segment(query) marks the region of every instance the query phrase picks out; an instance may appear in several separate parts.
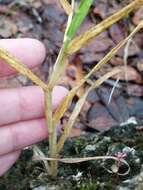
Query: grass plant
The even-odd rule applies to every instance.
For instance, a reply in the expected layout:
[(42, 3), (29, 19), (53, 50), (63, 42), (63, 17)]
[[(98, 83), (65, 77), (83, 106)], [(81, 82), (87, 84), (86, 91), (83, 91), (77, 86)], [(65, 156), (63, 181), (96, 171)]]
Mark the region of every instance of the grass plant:
[(131, 2), (131, 3), (114, 14), (110, 16), (97, 25), (92, 27), (85, 32), (76, 37), (76, 33), (79, 28), (83, 22), (89, 11), (92, 5), (93, 0), (81, 0), (77, 7), (77, 0), (72, 0), (71, 4), (66, 0), (60, 0), (61, 4), (68, 16), (67, 27), (66, 27), (62, 46), (59, 52), (59, 54), (53, 68), (53, 70), (49, 77), (47, 84), (38, 77), (35, 74), (12, 55), (4, 49), (0, 48), (0, 59), (4, 60), (8, 64), (20, 73), (26, 76), (43, 89), (45, 96), (45, 111), (46, 121), (48, 129), (49, 152), (47, 156), (52, 159), (47, 159), (50, 163), (48, 170), (51, 176), (56, 176), (58, 171), (58, 162), (60, 157), (60, 153), (63, 147), (65, 142), (68, 137), (73, 126), (86, 100), (88, 93), (93, 89), (98, 87), (106, 80), (112, 76), (122, 71), (118, 69), (114, 69), (97, 80), (92, 82), (85, 93), (80, 97), (75, 106), (67, 122), (63, 127), (64, 131), (61, 134), (59, 140), (57, 137), (57, 133), (56, 126), (60, 119), (61, 119), (68, 108), (69, 105), (78, 91), (89, 79), (92, 75), (104, 65), (116, 54), (118, 50), (126, 44), (143, 26), (143, 20), (138, 24), (128, 37), (115, 46), (107, 55), (94, 66), (88, 74), (83, 77), (73, 89), (67, 95), (54, 113), (52, 111), (52, 92), (54, 87), (67, 66), (69, 56), (71, 55), (80, 49), (99, 34), (124, 17), (128, 16), (129, 13), (135, 9), (143, 5), (143, 0), (135, 0)]

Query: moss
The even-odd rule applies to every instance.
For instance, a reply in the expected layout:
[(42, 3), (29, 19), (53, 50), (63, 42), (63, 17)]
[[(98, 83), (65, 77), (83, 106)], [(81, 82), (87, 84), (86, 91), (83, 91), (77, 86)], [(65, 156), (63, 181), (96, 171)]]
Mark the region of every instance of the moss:
[[(123, 183), (124, 180), (132, 179), (134, 176), (139, 174), (143, 163), (143, 146), (141, 146), (141, 142), (143, 142), (143, 135), (142, 131), (138, 132), (134, 126), (124, 126), (122, 127), (113, 128), (101, 134), (95, 133), (87, 133), (83, 136), (76, 138), (69, 139), (65, 145), (62, 155), (65, 157), (81, 157), (94, 156), (113, 155), (118, 152), (126, 151), (127, 153), (126, 161), (128, 162), (131, 168), (131, 172), (127, 176), (121, 177), (116, 174), (112, 174), (108, 173), (107, 169), (110, 169), (114, 162), (105, 160), (104, 161), (100, 160), (85, 162), (74, 164), (59, 164), (59, 171), (58, 178), (54, 180), (48, 177), (41, 162), (36, 162), (32, 161), (32, 157), (33, 153), (32, 149), (26, 150), (25, 149), (20, 159), (8, 173), (4, 176), (0, 178), (0, 189), (9, 190), (34, 190), (36, 187), (41, 186), (48, 187), (48, 189), (55, 187), (58, 190), (103, 190), (107, 190), (116, 189), (116, 187)], [(46, 141), (38, 145), (45, 154), (48, 150), (48, 146)], [(120, 170), (122, 172), (126, 171), (127, 167), (126, 169), (123, 165)]]

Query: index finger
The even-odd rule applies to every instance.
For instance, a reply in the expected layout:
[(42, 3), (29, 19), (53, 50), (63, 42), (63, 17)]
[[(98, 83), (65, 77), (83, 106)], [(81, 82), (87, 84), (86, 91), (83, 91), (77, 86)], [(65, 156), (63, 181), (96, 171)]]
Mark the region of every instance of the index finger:
[[(23, 38), (19, 39), (4, 39), (0, 40), (0, 48), (3, 48), (10, 52), (12, 55), (19, 59), (22, 63), (26, 65), (30, 68), (32, 68), (38, 65), (42, 64), (43, 60), (44, 62), (46, 52), (45, 49), (44, 45), (39, 41), (35, 39), (26, 38)], [(4, 61), (0, 59), (0, 77), (7, 76), (15, 73), (15, 70), (13, 69), (6, 63)]]

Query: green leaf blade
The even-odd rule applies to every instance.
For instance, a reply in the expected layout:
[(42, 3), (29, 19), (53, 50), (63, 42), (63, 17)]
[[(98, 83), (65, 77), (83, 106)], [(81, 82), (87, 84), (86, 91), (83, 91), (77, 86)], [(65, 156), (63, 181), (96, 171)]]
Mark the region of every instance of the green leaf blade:
[(70, 26), (68, 30), (66, 36), (69, 38), (67, 39), (72, 39), (74, 35), (84, 20), (84, 19), (88, 13), (89, 10), (93, 2), (93, 0), (81, 0), (80, 4), (76, 12), (75, 16), (74, 16)]

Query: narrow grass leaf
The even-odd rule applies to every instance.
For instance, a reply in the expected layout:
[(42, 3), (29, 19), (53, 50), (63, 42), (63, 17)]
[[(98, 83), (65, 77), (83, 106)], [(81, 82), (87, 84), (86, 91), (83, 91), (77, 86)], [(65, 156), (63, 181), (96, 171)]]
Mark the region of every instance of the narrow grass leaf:
[[(61, 48), (56, 61), (54, 65), (52, 75), (51, 73), (50, 79), (48, 85), (48, 87), (53, 88), (55, 84), (59, 78), (61, 74), (64, 70), (66, 66), (67, 60), (67, 48), (69, 44), (69, 39), (68, 39), (66, 34), (71, 24), (73, 16), (73, 11), (68, 15), (68, 19), (66, 28), (63, 41), (63, 44)], [(74, 9), (74, 5), (75, 1), (73, 0), (72, 1), (72, 5), (71, 3), (72, 9)]]
[[(77, 51), (84, 46), (92, 39), (98, 35), (103, 31), (110, 27), (110, 26), (118, 21), (129, 14), (131, 11), (143, 5), (143, 0), (136, 0), (134, 1), (122, 9), (120, 10), (116, 13), (106, 19), (97, 25), (93, 27), (92, 27), (84, 33), (79, 36), (74, 38), (70, 43), (68, 49), (68, 53), (71, 54), (72, 54)], [(71, 29), (69, 32), (70, 36), (73, 32)]]
[(75, 9), (75, 15), (72, 20), (71, 24), (66, 34), (68, 39), (72, 39), (74, 35), (84, 20), (84, 19), (86, 16), (93, 2), (93, 0), (81, 0), (78, 8), (77, 9), (76, 11)]
[(47, 85), (37, 76), (25, 65), (23, 64), (16, 58), (7, 51), (4, 49), (0, 48), (0, 59), (4, 60), (4, 61), (17, 71), (23, 75), (24, 75), (30, 79), (36, 84), (42, 88), (44, 90), (48, 89), (47, 88)]
[(71, 90), (69, 93), (63, 100), (56, 110), (53, 117), (53, 124), (54, 126), (57, 122), (58, 124), (58, 122), (63, 116), (68, 107), (71, 102), (71, 101), (75, 95), (75, 92), (76, 94), (77, 90)]
[(86, 94), (83, 94), (76, 104), (74, 109), (70, 116), (70, 117), (67, 123), (64, 127), (64, 130), (62, 136), (61, 136), (57, 146), (57, 151), (60, 152), (63, 147), (64, 143), (68, 137), (73, 126), (79, 114), (80, 113), (83, 106), (90, 91), (98, 87), (105, 81), (112, 76), (120, 72), (122, 70), (116, 69), (115, 69), (110, 72), (106, 74), (96, 81), (94, 82), (93, 83), (88, 89), (85, 93)]
[[(37, 145), (34, 145), (33, 148), (34, 156), (32, 157), (37, 157), (42, 156), (40, 157), (45, 157), (45, 155)], [(50, 167), (47, 161), (46, 160), (42, 160), (44, 164), (46, 170), (49, 175), (50, 175)]]
[(60, 0), (60, 2), (62, 6), (67, 14), (68, 15), (70, 15), (72, 12), (72, 8), (68, 1), (66, 0)]
[[(54, 86), (65, 67), (65, 61), (67, 57), (67, 49), (71, 40), (78, 29), (82, 23), (87, 14), (90, 7), (93, 1), (94, 0), (81, 0), (79, 6), (75, 12), (76, 12), (74, 16), (73, 15), (73, 11), (69, 16), (67, 26), (64, 38), (64, 42), (59, 54), (56, 62), (53, 69), (53, 73), (52, 74), (48, 85), (50, 88)], [(73, 2), (72, 4), (74, 4)]]

